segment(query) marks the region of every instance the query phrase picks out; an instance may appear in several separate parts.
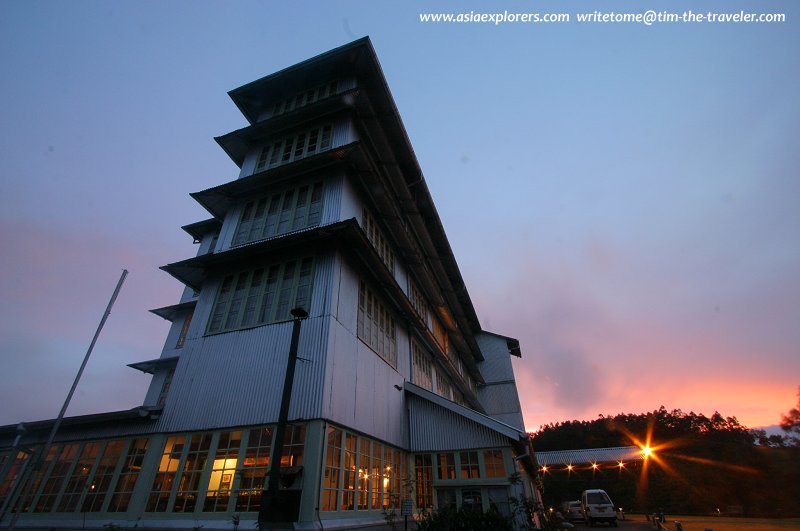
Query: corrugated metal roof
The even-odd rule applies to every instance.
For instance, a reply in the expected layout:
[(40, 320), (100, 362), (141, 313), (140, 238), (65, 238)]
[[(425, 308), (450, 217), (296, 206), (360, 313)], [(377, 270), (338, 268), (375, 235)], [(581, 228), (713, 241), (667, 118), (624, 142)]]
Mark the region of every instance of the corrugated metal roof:
[(536, 451), (535, 453), (539, 466), (570, 465), (575, 465), (612, 462), (616, 463), (643, 460), (644, 456), (640, 447), (636, 446), (621, 447), (552, 451), (544, 452)]

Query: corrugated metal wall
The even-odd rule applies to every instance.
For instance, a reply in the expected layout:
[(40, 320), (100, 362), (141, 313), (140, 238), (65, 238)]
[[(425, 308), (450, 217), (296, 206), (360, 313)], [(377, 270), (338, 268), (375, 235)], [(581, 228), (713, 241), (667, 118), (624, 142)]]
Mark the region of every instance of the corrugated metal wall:
[[(291, 334), (292, 322), (285, 322), (208, 336), (201, 336), (187, 343), (183, 348), (164, 411), (156, 429), (164, 431), (192, 430), (273, 422), (277, 421)], [(320, 418), (329, 320), (326, 315), (330, 306), (333, 257), (329, 255), (317, 257), (315, 262), (314, 285), (309, 318), (303, 322), (298, 352), (298, 356), (309, 361), (298, 361), (290, 414), (291, 418)], [(208, 308), (214, 301), (210, 296), (202, 305), (198, 302), (198, 330), (205, 330), (209, 312)]]
[(464, 417), (421, 398), (408, 394), (410, 440), (410, 451), (416, 452), (429, 451), (450, 451), (466, 449), (500, 447), (509, 446), (508, 438), (497, 432)]
[(477, 397), (487, 414), (502, 422), (524, 431), (524, 423), (510, 355), (506, 338), (484, 333), (475, 336), (485, 360), (477, 365), (487, 385), (477, 389)]

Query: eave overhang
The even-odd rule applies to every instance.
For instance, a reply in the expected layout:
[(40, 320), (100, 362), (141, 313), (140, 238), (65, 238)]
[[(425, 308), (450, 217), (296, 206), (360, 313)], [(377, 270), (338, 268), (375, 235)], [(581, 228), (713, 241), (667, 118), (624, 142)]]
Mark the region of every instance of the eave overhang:
[(256, 147), (263, 145), (268, 139), (275, 139), (286, 134), (287, 130), (302, 128), (305, 124), (318, 123), (326, 117), (332, 117), (351, 108), (354, 96), (358, 93), (358, 88), (337, 93), (324, 99), (303, 106), (293, 110), (217, 137), (214, 139), (237, 166), (241, 168), (248, 153)]
[[(65, 428), (95, 424), (104, 424), (108, 423), (132, 420), (141, 420), (144, 418), (151, 417), (153, 412), (159, 411), (161, 408), (153, 408), (141, 406), (128, 410), (118, 411), (68, 417), (63, 418), (61, 426)], [(17, 432), (18, 428), (22, 427), (26, 432), (34, 432), (51, 429), (57, 419), (48, 419), (36, 421), (18, 423), (10, 425), (0, 426), (0, 435), (5, 435)]]
[(353, 224), (359, 230), (356, 220), (347, 220), (335, 224), (319, 226), (290, 233), (236, 247), (226, 251), (205, 254), (163, 266), (160, 269), (168, 273), (181, 282), (190, 287), (199, 291), (209, 272), (226, 265), (235, 264), (237, 268), (241, 268), (244, 264), (268, 253), (275, 253), (279, 251), (286, 251), (299, 246), (307, 249), (312, 244), (322, 242), (347, 230), (352, 231)]
[(128, 364), (128, 367), (133, 368), (145, 373), (154, 374), (157, 370), (167, 368), (174, 368), (177, 364), (180, 356), (173, 356), (175, 357), (162, 358), (139, 362)]
[[(339, 100), (353, 107), (359, 125), (365, 129), (361, 140), (369, 144), (368, 150), (379, 171), (389, 182), (388, 192), (399, 202), (403, 217), (398, 217), (392, 230), (395, 236), (405, 231), (400, 220), (408, 218), (412, 232), (423, 247), (421, 259), (428, 261), (445, 298), (432, 307), (450, 332), (459, 327), (474, 356), (479, 360), (481, 355), (472, 335), (480, 331), (479, 322), (411, 144), (370, 39), (365, 37), (232, 90), (229, 95), (251, 125), (258, 124), (222, 137), (221, 145), (235, 161), (242, 161), (247, 143), (278, 129), (281, 124), (285, 126), (293, 116), (279, 116), (256, 123), (274, 102), (307, 87), (309, 80), (325, 81), (348, 76), (356, 77), (357, 89)], [(193, 196), (214, 215), (219, 217), (225, 210), (223, 198), (197, 194)], [(303, 119), (305, 111), (299, 108), (294, 118)], [(322, 101), (319, 105), (336, 105)]]
[(390, 227), (403, 261), (424, 292), (432, 297), (432, 309), (448, 329), (462, 352), (470, 352), (473, 356), (464, 360), (476, 381), (482, 382), (476, 363), (484, 359), (473, 334), (481, 331), (474, 316), (474, 310), (462, 285), (463, 293), (467, 300), (457, 297), (450, 276), (439, 252), (419, 236), (428, 234), (422, 229), (415, 231), (416, 239), (411, 235), (402, 221), (416, 212), (413, 200), (409, 198), (397, 201), (396, 186), (391, 183), (382, 184), (388, 178), (385, 168), (378, 167), (373, 161), (378, 157), (370, 154), (364, 142), (360, 142), (342, 158), (351, 163), (355, 184), (369, 197), (376, 207), (376, 214)]
[(373, 48), (368, 37), (362, 38), (241, 86), (228, 92), (229, 95), (250, 124), (256, 123), (259, 117), (275, 102), (307, 88), (309, 79), (330, 80), (350, 75), (363, 69), (371, 67), (376, 60)]
[(197, 305), (197, 300), (192, 300), (178, 304), (150, 310), (150, 312), (168, 321), (173, 322), (176, 316), (177, 315), (192, 310)]
[(182, 229), (193, 237), (194, 242), (198, 244), (206, 234), (219, 231), (223, 223), (218, 219), (213, 218), (182, 226)]
[(483, 330), (481, 334), (489, 335), (505, 340), (510, 355), (520, 358), (522, 357), (520, 344), (518, 339), (512, 338), (507, 336)]
[(240, 197), (259, 194), (266, 191), (268, 187), (290, 180), (300, 180), (303, 176), (317, 172), (338, 164), (357, 143), (357, 142), (323, 152), (293, 162), (281, 165), (220, 185), (198, 192), (189, 194), (217, 219), (221, 220), (234, 205)]

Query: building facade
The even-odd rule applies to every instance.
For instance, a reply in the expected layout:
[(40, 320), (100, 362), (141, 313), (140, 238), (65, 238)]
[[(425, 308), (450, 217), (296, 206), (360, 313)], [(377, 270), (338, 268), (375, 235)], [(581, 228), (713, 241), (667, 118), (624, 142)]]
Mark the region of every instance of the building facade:
[(280, 520), (297, 529), (350, 529), (382, 526), (403, 513), (467, 507), (513, 515), (518, 500), (531, 497), (532, 454), (524, 428), (510, 356), (521, 356), (518, 341), (482, 330), (371, 43), (366, 37), (236, 89), (229, 94), (249, 124), (215, 140), (241, 170), (237, 179), (190, 195), (209, 211), (211, 218), (183, 227), (199, 246), (197, 256), (162, 268), (186, 286), (179, 303), (152, 311), (172, 323), (161, 355), (129, 366), (153, 376), (143, 404), (133, 410), (67, 418), (47, 451), (42, 447), (53, 420), (0, 428), (0, 524), (24, 527), (67, 527), (230, 528), (234, 520), (247, 527), (257, 520), (272, 460), (294, 320), (289, 311), (301, 307), (309, 315), (302, 320), (280, 465)]

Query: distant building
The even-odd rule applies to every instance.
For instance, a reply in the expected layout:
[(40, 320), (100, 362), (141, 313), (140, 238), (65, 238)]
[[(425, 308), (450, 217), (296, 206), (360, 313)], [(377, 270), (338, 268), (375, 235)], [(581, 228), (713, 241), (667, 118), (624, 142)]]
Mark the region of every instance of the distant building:
[(309, 315), (301, 324), (297, 363), (280, 466), (280, 518), (298, 529), (347, 529), (386, 526), (386, 517), (411, 505), (414, 513), (450, 507), (469, 507), (511, 515), (515, 499), (530, 497), (535, 466), (524, 426), (510, 356), (520, 356), (519, 341), (482, 330), (412, 148), (369, 39), (364, 38), (230, 91), (229, 95), (250, 124), (216, 140), (241, 170), (237, 180), (191, 194), (213, 217), (184, 227), (200, 246), (196, 257), (162, 267), (187, 287), (179, 303), (152, 312), (172, 322), (161, 356), (129, 365), (153, 376), (143, 404), (133, 410), (67, 418), (37, 472), (31, 464), (41, 452), (53, 420), (0, 427), (0, 524), (29, 528), (231, 528), (234, 517), (251, 530), (262, 505), (283, 391), (293, 322), (290, 310), (302, 307)]

